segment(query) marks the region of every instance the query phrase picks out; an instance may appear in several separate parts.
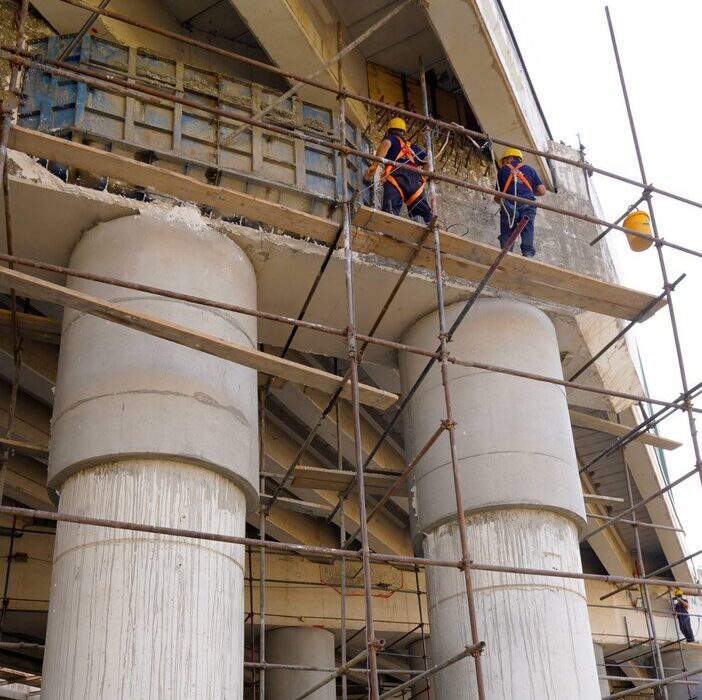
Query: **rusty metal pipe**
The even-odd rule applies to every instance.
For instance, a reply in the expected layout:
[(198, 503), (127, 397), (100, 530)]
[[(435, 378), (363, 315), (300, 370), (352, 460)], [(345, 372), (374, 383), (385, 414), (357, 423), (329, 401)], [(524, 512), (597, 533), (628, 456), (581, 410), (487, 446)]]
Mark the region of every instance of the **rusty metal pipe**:
[[(236, 122), (240, 122), (290, 138), (297, 139), (337, 151), (343, 154), (357, 156), (384, 165), (390, 165), (397, 169), (411, 168), (426, 177), (490, 196), (531, 206), (590, 223), (615, 229), (634, 237), (650, 240), (650, 236), (587, 214), (583, 214), (538, 201), (528, 200), (460, 179), (384, 158), (335, 142), (240, 115), (234, 115), (218, 108), (202, 105), (186, 98), (159, 91), (143, 85), (138, 85), (107, 74), (47, 58), (38, 59), (27, 51), (21, 51), (0, 43), (0, 57), (10, 61), (72, 79), (77, 75), (84, 76), (82, 82), (104, 88), (104, 84), (110, 85), (116, 94), (132, 96), (147, 102), (143, 95), (158, 100), (153, 104), (176, 103)], [(657, 246), (666, 246), (697, 257), (702, 257), (702, 252), (658, 238)]]
[(327, 92), (344, 95), (350, 99), (372, 107), (415, 120), (476, 139), (488, 140), (506, 147), (515, 147), (528, 153), (575, 167), (587, 172), (605, 176), (639, 188), (646, 188), (652, 192), (701, 209), (702, 203), (592, 165), (586, 162), (569, 158), (531, 147), (502, 139), (452, 123), (448, 123), (419, 113), (392, 106), (380, 101), (330, 86), (320, 81), (315, 80), (213, 45), (145, 22), (111, 10), (96, 8), (79, 0), (61, 0), (61, 2), (93, 12), (165, 37), (263, 70), (280, 76), (298, 81)]

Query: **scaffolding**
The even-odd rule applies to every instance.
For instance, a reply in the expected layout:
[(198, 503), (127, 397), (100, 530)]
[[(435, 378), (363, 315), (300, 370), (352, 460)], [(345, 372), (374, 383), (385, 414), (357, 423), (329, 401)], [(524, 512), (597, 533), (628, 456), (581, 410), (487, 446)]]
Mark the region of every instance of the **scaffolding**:
[[(640, 589), (650, 638), (629, 646), (648, 645), (654, 680), (608, 695), (606, 700), (632, 695), (646, 689), (660, 689), (667, 699), (667, 686), (702, 672), (702, 668), (685, 669), (683, 646), (677, 641), (683, 669), (667, 677), (656, 632), (650, 586), (702, 591), (702, 584), (659, 577), (698, 553), (647, 574), (643, 562), (638, 527), (678, 529), (637, 520), (637, 511), (697, 474), (702, 481), (702, 462), (693, 401), (702, 391), (702, 382), (689, 385), (672, 294), (680, 280), (670, 280), (664, 254), (666, 247), (700, 258), (701, 252), (662, 238), (656, 220), (652, 196), (665, 197), (701, 209), (701, 203), (651, 185), (646, 174), (609, 9), (607, 19), (640, 173), (639, 181), (570, 158), (516, 144), (430, 116), (425, 68), (419, 63), (423, 113), (398, 108), (348, 91), (341, 80), (343, 55), (414, 0), (405, 0), (384, 16), (352, 44), (344, 47), (339, 27), (338, 52), (324, 67), (338, 66), (338, 86), (332, 87), (316, 79), (321, 69), (310, 76), (299, 75), (107, 9), (107, 1), (96, 7), (77, 0), (60, 1), (92, 13), (83, 34), (100, 15), (295, 81), (280, 101), (306, 85), (331, 93), (338, 101), (338, 132), (335, 137), (316, 136), (263, 119), (275, 104), (249, 118), (109, 74), (69, 63), (67, 50), (57, 60), (35, 55), (26, 48), (25, 31), (29, 0), (21, 0), (15, 45), (0, 44), (0, 57), (11, 64), (8, 98), (3, 101), (0, 140), (0, 172), (3, 186), (7, 255), (1, 255), (0, 282), (10, 290), (14, 368), (7, 435), (0, 445), (0, 499), (9, 457), (15, 449), (43, 449), (12, 439), (22, 359), (22, 320), (18, 308), (18, 294), (51, 301), (256, 369), (269, 377), (259, 395), (260, 482), (261, 505), (258, 539), (0, 505), (0, 514), (235, 544), (246, 548), (249, 559), (250, 659), (243, 666), (251, 670), (254, 693), (264, 700), (267, 668), (325, 672), (325, 678), (295, 699), (300, 700), (339, 678), (341, 699), (349, 699), (348, 677), (361, 674), (368, 686), (370, 699), (431, 696), (427, 679), (439, 671), (469, 656), (474, 664), (477, 698), (486, 700), (481, 658), (490, 651), (480, 637), (472, 585), (473, 571), (489, 571), (604, 582), (618, 586), (602, 599), (637, 585)], [(298, 316), (294, 318), (89, 273), (14, 255), (7, 157), (9, 148), (127, 180), (137, 178), (161, 195), (185, 196), (205, 206), (227, 201), (231, 211), (276, 226), (291, 210), (219, 187), (207, 185), (86, 146), (22, 129), (13, 123), (22, 95), (22, 78), (27, 70), (38, 70), (155, 104), (180, 104), (240, 124), (233, 137), (251, 127), (337, 152), (341, 168), (340, 225), (298, 212), (282, 228), (324, 243), (329, 249)], [(615, 516), (592, 516), (604, 521), (586, 533), (584, 540), (619, 523), (632, 526), (636, 543), (637, 574), (630, 577), (502, 566), (473, 561), (466, 527), (448, 369), (454, 364), (647, 404), (657, 410), (614, 440), (613, 444), (580, 469), (582, 473), (678, 411), (686, 413), (695, 462), (692, 470), (635, 503), (627, 460), (623, 461), (629, 504)], [(622, 292), (619, 307), (608, 307), (610, 315), (628, 319), (629, 323), (567, 381), (455, 357), (447, 344), (499, 269), (521, 265), (557, 280), (557, 269), (507, 257), (525, 222), (518, 226), (501, 250), (457, 240), (438, 226), (437, 181), (516, 203), (523, 203), (607, 228), (593, 242), (614, 230), (645, 240), (651, 237), (612, 222), (591, 215), (517, 197), (435, 171), (433, 137), (438, 132), (451, 132), (483, 143), (517, 147), (531, 154), (622, 182), (641, 190), (634, 207), (646, 202), (664, 290), (656, 297)], [(334, 668), (269, 663), (266, 659), (266, 557), (278, 553), (312, 556), (341, 564), (341, 664)], [(349, 185), (349, 158), (360, 158), (396, 169), (408, 166), (349, 146), (346, 112), (349, 100), (404, 117), (424, 126), (428, 165), (418, 170), (427, 180), (434, 218), (427, 226), (395, 219), (352, 202)], [(460, 559), (440, 560), (371, 551), (367, 525), (396, 492), (436, 441), (448, 440), (460, 538)], [(287, 325), (291, 329), (281, 355), (242, 348), (91, 297), (16, 270), (17, 266), (100, 282)], [(336, 506), (323, 517), (340, 517), (340, 543), (336, 548), (267, 540), (267, 515), (286, 490), (319, 429), (332, 411), (336, 409), (338, 476), (343, 477)], [(576, 380), (632, 328), (664, 306), (668, 308), (682, 391), (671, 399), (654, 398), (584, 384)], [(424, 669), (398, 685), (383, 679), (377, 657), (390, 649), (375, 634), (371, 571), (374, 564), (398, 565), (415, 573), (418, 619), (406, 636), (420, 631)], [(367, 513), (366, 477), (369, 466), (423, 380), (438, 362), (441, 374), (446, 412), (431, 438)], [(330, 397), (282, 478), (264, 472), (266, 402), (274, 376), (318, 389)], [(446, 661), (428, 664), (419, 572), (431, 566), (462, 571), (468, 612), (469, 644)], [(396, 408), (374, 447), (363, 458), (361, 408), (363, 403), (386, 409), (400, 398), (360, 382), (359, 369), (370, 344), (427, 358), (426, 367)], [(416, 265), (431, 271), (436, 290), (438, 347), (433, 351), (375, 336), (405, 279)], [(354, 286), (355, 234), (358, 225), (378, 247), (372, 250), (403, 263), (401, 274), (367, 334), (357, 329)], [(306, 312), (337, 247), (343, 250), (348, 326), (339, 328), (305, 319)], [(285, 358), (300, 328), (345, 339), (349, 367), (344, 374), (324, 372)], [(361, 563), (365, 609), (363, 650), (349, 658), (346, 608), (347, 586), (346, 567), (349, 562)], [(445, 267), (459, 257), (468, 266), (471, 253), (481, 261), (467, 276), (476, 285), (454, 323), (447, 328), (444, 299)], [(345, 472), (341, 446), (340, 397), (348, 398), (352, 408), (355, 473)], [(347, 531), (344, 504), (355, 488), (358, 495), (359, 525), (355, 532)], [(256, 657), (252, 552), (259, 554), (258, 661)], [(599, 284), (607, 293), (615, 286), (590, 280), (591, 297), (579, 301), (580, 308), (606, 308), (596, 297)], [(558, 299), (574, 300), (573, 291), (563, 288)], [(359, 538), (361, 550), (349, 548)]]

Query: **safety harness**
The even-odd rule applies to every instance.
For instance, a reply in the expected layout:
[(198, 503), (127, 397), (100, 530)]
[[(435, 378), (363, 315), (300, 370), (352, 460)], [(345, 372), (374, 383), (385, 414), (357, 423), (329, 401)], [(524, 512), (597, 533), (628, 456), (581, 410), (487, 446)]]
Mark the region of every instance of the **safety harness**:
[[(514, 190), (513, 195), (517, 197), (517, 180), (520, 180), (533, 194), (533, 187), (529, 181), (521, 170), (523, 163), (514, 166), (509, 163), (504, 163), (510, 168), (510, 172), (501, 190), (503, 194), (507, 193), (511, 184), (514, 183)], [(509, 226), (512, 229), (516, 221), (517, 208), (515, 202), (511, 212), (506, 205), (504, 199), (501, 199), (500, 204), (507, 215)]]
[(510, 173), (508, 176), (502, 189), (502, 193), (506, 193), (510, 185), (516, 176), (533, 194), (533, 188), (531, 184), (524, 174), (521, 171), (523, 163), (519, 163), (516, 167), (511, 165), (510, 163), (505, 163), (510, 169)]
[[(398, 167), (389, 164), (385, 166), (384, 179), (390, 182), (398, 191), (403, 201), (409, 209), (414, 202), (421, 196), (425, 188), (426, 180), (424, 176), (420, 176), (422, 181), (420, 187), (407, 198), (404, 192), (395, 178), (392, 174)], [(406, 141), (399, 136), (395, 135), (400, 145), (400, 150), (394, 160), (415, 168), (420, 167), (415, 159), (416, 156), (411, 147), (411, 142)]]

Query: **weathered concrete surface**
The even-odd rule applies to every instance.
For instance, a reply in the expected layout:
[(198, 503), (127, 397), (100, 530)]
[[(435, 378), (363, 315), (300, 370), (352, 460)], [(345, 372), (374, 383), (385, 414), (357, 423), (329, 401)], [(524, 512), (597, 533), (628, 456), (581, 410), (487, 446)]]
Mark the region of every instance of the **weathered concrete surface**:
[[(258, 469), (256, 371), (91, 316), (67, 309), (64, 319), (58, 381), (53, 417), (49, 480), (57, 488), (68, 475), (89, 464), (130, 455), (166, 455), (223, 471), (244, 489), (253, 505), (257, 491)], [(236, 245), (197, 221), (194, 227), (176, 218), (136, 216), (101, 224), (83, 238), (73, 253), (70, 266), (101, 274), (255, 308), (256, 304), (256, 279), (248, 259)], [(256, 319), (83, 280), (72, 280), (70, 287), (217, 337), (251, 347), (256, 345)]]
[[(335, 639), (332, 633), (323, 629), (308, 627), (281, 627), (266, 632), (266, 661), (272, 663), (316, 666), (330, 669), (335, 667)], [(265, 694), (266, 700), (293, 700), (317, 683), (330, 675), (329, 672), (284, 670), (280, 669), (268, 669), (266, 673), (266, 681)], [(333, 681), (309, 696), (310, 700), (336, 700), (336, 682)]]
[[(599, 233), (599, 227), (577, 219), (542, 210), (537, 210), (535, 244), (538, 260), (569, 269), (601, 279), (616, 281), (616, 273), (607, 247), (604, 242), (592, 247), (588, 243)], [(499, 232), (499, 206), (489, 196), (444, 183), (438, 183), (440, 198), (440, 223), (455, 233), (496, 246)], [(556, 176), (557, 193), (549, 192), (538, 201), (551, 205), (593, 216), (598, 215), (589, 198), (583, 171), (572, 166), (552, 161)], [(486, 176), (484, 168), (474, 167), (468, 177), (470, 181), (489, 187), (494, 187), (495, 173), (493, 168)], [(578, 160), (579, 154), (575, 149), (550, 141), (548, 150), (554, 154)], [(496, 156), (501, 155), (501, 149), (496, 148)], [(624, 235), (613, 231), (611, 235)]]
[[(565, 393), (562, 387), (465, 367), (451, 366), (449, 372), (457, 434), (465, 508), (467, 512), (513, 506), (555, 510), (566, 514), (583, 528), (585, 517)], [(467, 359), (505, 366), (558, 378), (562, 377), (555, 331), (548, 317), (533, 306), (505, 299), (490, 299), (477, 302), (454, 336), (451, 350)], [(428, 530), (455, 517), (456, 509), (448, 441), (443, 440), (436, 444), (415, 470), (413, 484), (414, 507), (421, 530)], [(424, 445), (445, 415), (445, 403), (439, 368), (435, 367), (416, 393), (405, 420), (405, 432), (412, 455)], [(405, 342), (425, 346), (437, 335), (437, 314), (430, 314), (414, 325), (404, 337)], [(427, 362), (420, 356), (402, 355), (401, 370), (404, 390), (410, 387)], [(459, 304), (447, 308), (447, 325), (451, 324), (460, 310)]]
[[(467, 515), (471, 558), (480, 563), (581, 571), (577, 532), (585, 526), (585, 516), (565, 393), (562, 387), (453, 365), (449, 370), (464, 507)], [(547, 700), (600, 698), (583, 581), (475, 572), (474, 585), (480, 639), (488, 643), (484, 659), (487, 696)], [(452, 339), (453, 350), (460, 356), (558, 378), (562, 377), (555, 329), (544, 313), (529, 305), (506, 299), (479, 300)], [(436, 444), (415, 470), (411, 492), (417, 533), (424, 536), (424, 556), (437, 559), (461, 558), (456, 518), (456, 504), (448, 440)], [(470, 639), (464, 581), (460, 571), (429, 567), (426, 574), (434, 661), (439, 664), (476, 640)], [(404, 426), (410, 458), (421, 449), (446, 413), (440, 370), (435, 367), (412, 399)], [(471, 700), (477, 696), (473, 661), (469, 658), (436, 674), (434, 682), (438, 699)], [(414, 325), (403, 338), (409, 343), (424, 345), (438, 332), (436, 312)], [(407, 391), (426, 363), (421, 358), (401, 357), (402, 388)], [(459, 304), (447, 308), (447, 325), (458, 315)]]
[[(600, 698), (583, 583), (577, 580), (474, 571), (473, 579), (479, 635), (488, 647), (482, 658), (487, 698), (519, 698), (523, 700), (596, 700)], [(579, 571), (581, 566), (577, 542), (577, 530), (573, 521), (555, 512), (520, 509), (503, 509), (469, 516), (467, 531), (473, 560), (499, 565)], [(470, 643), (467, 606), (463, 576), (460, 571), (429, 567), (427, 571), (427, 585), (434, 660), (438, 663), (457, 653)], [(474, 700), (477, 696), (473, 660), (466, 659), (436, 674), (433, 682), (437, 699)], [(447, 523), (428, 533), (424, 545), (425, 556), (440, 559), (458, 559), (461, 555), (456, 523)]]
[[(689, 670), (702, 667), (702, 644), (683, 644), (683, 658), (677, 648), (669, 651), (665, 651), (661, 654), (666, 677), (681, 673), (683, 668)], [(669, 684), (668, 689), (669, 700), (687, 700), (691, 697), (699, 697), (702, 692), (702, 674), (696, 674), (689, 677), (691, 684)]]
[[(258, 460), (256, 372), (88, 315), (65, 312), (52, 432), (49, 478), (61, 492), (60, 511), (106, 518), (239, 535), (245, 532), (246, 509), (257, 501)], [(241, 700), (243, 689), (243, 547), (59, 523), (57, 530), (42, 695), (50, 700), (111, 700), (126, 697), (219, 700), (223, 697)], [(178, 210), (164, 217), (127, 217), (98, 226), (85, 235), (71, 257), (75, 268), (249, 306), (256, 305), (255, 277), (248, 259), (235, 244)], [(82, 280), (72, 287), (225, 339), (256, 347), (256, 327), (253, 319)]]
[[(244, 547), (227, 544), (183, 539), (60, 523), (56, 539), (42, 697), (47, 700), (115, 700), (122, 698), (193, 700), (242, 699), (244, 590), (243, 571)], [(61, 509), (66, 512), (226, 534), (244, 533), (246, 504), (243, 492), (230, 480), (208, 469), (171, 460), (127, 459), (82, 470), (67, 480), (61, 491)]]

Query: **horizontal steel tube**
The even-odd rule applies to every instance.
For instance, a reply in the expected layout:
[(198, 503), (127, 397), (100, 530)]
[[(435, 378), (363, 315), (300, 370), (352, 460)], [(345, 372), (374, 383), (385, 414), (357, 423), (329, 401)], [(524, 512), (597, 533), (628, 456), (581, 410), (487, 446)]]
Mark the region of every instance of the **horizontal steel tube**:
[[(78, 76), (83, 76), (82, 82), (101, 87), (108, 84), (115, 93), (133, 96), (148, 102), (142, 95), (157, 100), (156, 104), (175, 103), (236, 122), (240, 122), (282, 135), (331, 149), (348, 156), (355, 156), (384, 165), (390, 165), (397, 169), (409, 168), (429, 179), (440, 181), (490, 196), (542, 209), (590, 223), (615, 229), (637, 238), (651, 240), (650, 236), (596, 217), (540, 202), (496, 191), (494, 189), (456, 178), (384, 158), (327, 139), (311, 136), (300, 131), (275, 126), (271, 123), (233, 114), (218, 108), (206, 106), (177, 95), (173, 95), (109, 75), (64, 62), (46, 58), (38, 58), (28, 52), (0, 43), (0, 57), (29, 68), (38, 68), (50, 73), (74, 79)], [(666, 246), (697, 257), (702, 257), (702, 252), (669, 242), (663, 238), (656, 238), (656, 246)]]
[[(0, 506), (0, 513), (21, 517), (103, 527), (171, 536), (224, 542), (299, 554), (305, 556), (314, 555), (323, 557), (361, 560), (361, 552), (341, 549), (257, 539), (136, 523), (10, 506)], [(702, 591), (702, 585), (691, 581), (672, 581), (664, 579), (647, 579), (643, 578), (540, 569), (483, 564), (470, 562), (471, 568), (477, 570), (538, 576), (599, 581), (614, 584), (626, 583), (655, 585), (673, 588), (680, 586), (693, 590)], [(429, 566), (464, 569), (464, 562), (453, 560), (436, 560), (427, 558), (390, 554), (372, 553), (369, 556), (372, 562), (385, 563), (403, 566)]]
[(60, 0), (66, 4), (73, 5), (145, 30), (263, 70), (278, 75), (360, 102), (369, 106), (388, 111), (432, 126), (441, 128), (476, 139), (490, 140), (506, 147), (515, 147), (531, 154), (579, 168), (587, 172), (599, 174), (702, 209), (702, 203), (604, 169), (596, 167), (586, 162), (568, 158), (527, 146), (508, 141), (452, 123), (448, 123), (422, 114), (394, 107), (383, 102), (334, 87), (319, 81), (274, 66), (181, 34), (176, 33), (111, 10), (99, 9), (77, 0)]
[[(81, 271), (66, 267), (42, 262), (27, 258), (0, 253), (0, 261), (46, 270), (74, 277), (153, 294), (187, 302), (234, 312), (305, 328), (346, 338), (347, 330), (297, 319), (241, 306), (226, 303), (155, 287)], [(465, 360), (448, 355), (448, 361), (457, 365), (485, 370), (563, 386), (568, 388), (676, 409), (683, 410), (677, 403), (603, 388), (534, 374), (508, 368)], [(404, 351), (435, 359), (440, 359), (440, 353), (401, 343), (368, 335), (356, 334), (359, 340), (400, 351)], [(702, 413), (702, 409), (692, 409), (696, 412)]]

